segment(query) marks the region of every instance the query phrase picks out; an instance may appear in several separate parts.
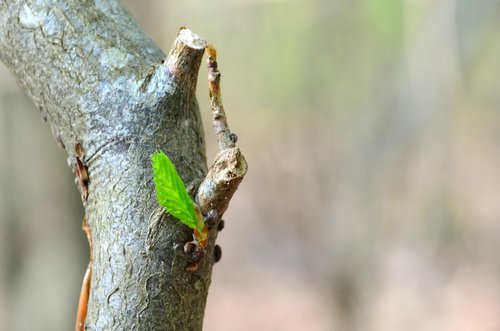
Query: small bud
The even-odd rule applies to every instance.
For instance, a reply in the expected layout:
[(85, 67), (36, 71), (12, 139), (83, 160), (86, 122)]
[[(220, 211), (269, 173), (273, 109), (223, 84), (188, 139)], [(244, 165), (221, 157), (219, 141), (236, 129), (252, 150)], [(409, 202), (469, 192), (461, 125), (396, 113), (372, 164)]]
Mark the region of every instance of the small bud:
[(231, 133), (229, 136), (230, 139), (232, 143), (236, 143), (238, 139), (238, 137), (235, 133)]
[(216, 263), (220, 261), (222, 256), (222, 250), (220, 246), (219, 245), (215, 245), (214, 248), (214, 262)]
[(221, 219), (218, 224), (218, 227), (217, 228), (219, 232), (223, 230), (225, 226), (225, 221), (222, 219)]
[(195, 251), (197, 244), (191, 241), (186, 243), (183, 248), (184, 252), (184, 253), (189, 254), (193, 253)]
[(218, 215), (217, 210), (213, 209), (212, 209), (210, 210), (209, 210), (205, 218), (205, 224), (210, 228), (211, 228), (217, 225), (218, 219)]
[(195, 251), (191, 253), (189, 257), (191, 261), (195, 262), (196, 263), (200, 261), (205, 255), (206, 253), (204, 249), (200, 247), (197, 246)]

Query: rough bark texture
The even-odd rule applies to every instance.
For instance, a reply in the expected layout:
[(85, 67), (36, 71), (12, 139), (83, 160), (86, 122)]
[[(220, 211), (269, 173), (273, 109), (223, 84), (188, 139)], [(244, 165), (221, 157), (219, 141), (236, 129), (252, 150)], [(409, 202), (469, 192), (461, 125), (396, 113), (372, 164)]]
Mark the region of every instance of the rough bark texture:
[(70, 163), (73, 168), (81, 161), (89, 177), (79, 183), (89, 190), (84, 205), (89, 226), (92, 230), (93, 250), (92, 284), (86, 324), (86, 330), (201, 330), (205, 304), (211, 273), (215, 235), (212, 234), (206, 257), (199, 264), (197, 271), (189, 273), (184, 270), (188, 261), (182, 250), (183, 244), (192, 239), (192, 231), (163, 212), (155, 200), (150, 159), (152, 152), (160, 148), (169, 155), (188, 187), (194, 192), (207, 173), (203, 133), (195, 93), (197, 73), (206, 44), (189, 34), (179, 37), (167, 61), (164, 54), (134, 21), (117, 0), (80, 1), (76, 0), (0, 0), (0, 57), (34, 101), (51, 127), (55, 139), (67, 151)]

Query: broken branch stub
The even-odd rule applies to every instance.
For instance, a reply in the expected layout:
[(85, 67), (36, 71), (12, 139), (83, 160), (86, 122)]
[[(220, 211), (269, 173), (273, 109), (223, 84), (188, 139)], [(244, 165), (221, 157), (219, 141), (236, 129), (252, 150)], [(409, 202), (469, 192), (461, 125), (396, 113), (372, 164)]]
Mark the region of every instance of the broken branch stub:
[(194, 92), (196, 87), (198, 71), (204, 52), (204, 50), (207, 44), (206, 41), (185, 27), (181, 27), (174, 44), (171, 49), (164, 63), (165, 68), (167, 69), (179, 86), (182, 86), (183, 90)]

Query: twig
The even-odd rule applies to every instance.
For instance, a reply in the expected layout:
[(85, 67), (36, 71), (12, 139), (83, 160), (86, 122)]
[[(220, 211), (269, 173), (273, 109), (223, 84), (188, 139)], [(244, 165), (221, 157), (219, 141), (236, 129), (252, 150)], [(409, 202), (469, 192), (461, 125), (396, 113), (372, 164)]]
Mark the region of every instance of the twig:
[(213, 125), (217, 139), (219, 153), (209, 170), (207, 175), (198, 188), (197, 199), (197, 203), (204, 215), (208, 215), (210, 211), (213, 211), (219, 220), (226, 210), (233, 195), (245, 175), (247, 171), (247, 163), (239, 148), (236, 146), (237, 136), (230, 131), (221, 98), (220, 81), (221, 76), (216, 59), (216, 50), (211, 46), (207, 46), (206, 51), (208, 58), (208, 78), (209, 94), (212, 112), (213, 121)]
[(208, 81), (210, 102), (212, 111), (213, 121), (213, 125), (217, 139), (219, 151), (228, 148), (234, 148), (238, 137), (234, 134), (231, 134), (227, 121), (227, 119), (222, 102), (220, 87), (220, 81), (221, 75), (218, 69), (218, 65), (216, 59), (216, 49), (211, 45), (206, 46), (206, 53), (208, 57)]

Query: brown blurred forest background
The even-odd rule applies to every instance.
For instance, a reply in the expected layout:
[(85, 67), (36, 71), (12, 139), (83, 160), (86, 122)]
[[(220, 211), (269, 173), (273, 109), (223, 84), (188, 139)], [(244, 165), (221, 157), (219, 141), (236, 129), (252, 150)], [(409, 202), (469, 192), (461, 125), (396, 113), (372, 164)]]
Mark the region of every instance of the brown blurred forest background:
[[(224, 101), (231, 125), (249, 162), (249, 171), (226, 215), (226, 228), (219, 237), (224, 256), (215, 269), (206, 312), (205, 331), (261, 330), (420, 331), (500, 331), (500, 2), (493, 0), (253, 0), (128, 1), (126, 6), (167, 53), (180, 26), (186, 25), (218, 47)], [(78, 294), (88, 257), (87, 241), (80, 229), (83, 211), (64, 152), (56, 147), (48, 126), (2, 65), (0, 69), (0, 330), (72, 330)], [(207, 95), (206, 68), (201, 67), (198, 95), (204, 118), (210, 160), (215, 152)]]

